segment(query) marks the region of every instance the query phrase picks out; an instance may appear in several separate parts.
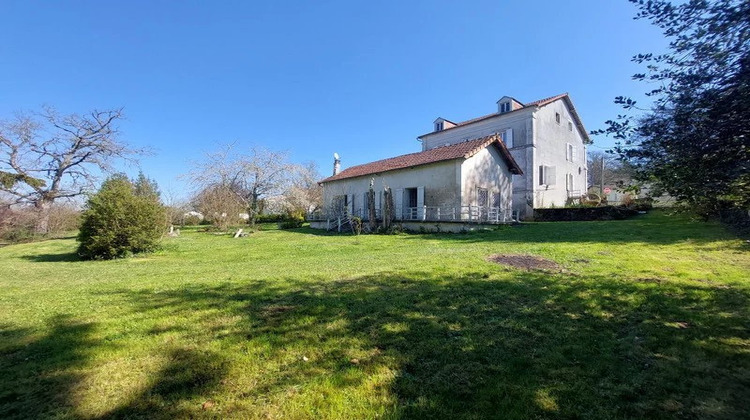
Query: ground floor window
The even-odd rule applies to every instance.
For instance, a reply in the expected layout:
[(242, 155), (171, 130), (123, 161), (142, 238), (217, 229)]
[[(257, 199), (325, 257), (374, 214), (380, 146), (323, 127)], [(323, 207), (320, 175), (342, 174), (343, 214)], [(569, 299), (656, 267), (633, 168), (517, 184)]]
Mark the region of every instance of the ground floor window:
[(407, 201), (407, 207), (413, 208), (418, 206), (418, 189), (416, 188), (408, 188), (406, 189)]
[(497, 208), (501, 207), (502, 199), (502, 197), (500, 193), (499, 192), (495, 192), (493, 195), (492, 203), (492, 207), (496, 207)]
[(487, 207), (489, 204), (489, 197), (488, 190), (485, 188), (478, 188), (477, 191), (477, 205), (481, 207)]
[(332, 203), (333, 208), (334, 212), (338, 213), (343, 212), (346, 210), (348, 204), (347, 195), (336, 195), (338, 196), (334, 196)]

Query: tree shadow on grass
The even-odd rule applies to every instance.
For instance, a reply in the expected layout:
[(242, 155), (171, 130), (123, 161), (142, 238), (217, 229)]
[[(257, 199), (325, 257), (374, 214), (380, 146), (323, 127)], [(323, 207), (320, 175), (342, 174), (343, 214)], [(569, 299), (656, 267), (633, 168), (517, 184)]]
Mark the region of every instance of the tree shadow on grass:
[[(80, 418), (78, 395), (92, 354), (111, 344), (92, 339), (96, 324), (80, 322), (68, 316), (60, 315), (49, 320), (50, 331), (40, 337), (29, 330), (2, 326), (0, 336), (0, 419), (55, 418)], [(152, 375), (151, 386), (136, 395), (128, 404), (113, 409), (99, 418), (188, 418), (190, 404), (195, 396), (206, 394), (217, 386), (225, 374), (226, 366), (225, 360), (221, 355), (208, 350), (188, 348), (171, 348), (163, 351), (167, 363), (161, 370)]]
[[(279, 283), (256, 282), (248, 285), (192, 286), (170, 291), (120, 291), (121, 298), (129, 300), (143, 316), (184, 316), (187, 312), (196, 317), (194, 333), (259, 351), (258, 370), (273, 362), (277, 369), (261, 376), (255, 386), (234, 397), (261, 402), (292, 389), (314, 389), (323, 382), (335, 384), (335, 392), (347, 395), (384, 368), (396, 372), (386, 391), (397, 401), (389, 410), (391, 416), (410, 418), (567, 418), (692, 417), (737, 418), (750, 414), (745, 403), (750, 397), (750, 363), (742, 345), (748, 341), (748, 290), (638, 282), (601, 277), (578, 278), (540, 273), (520, 273), (507, 279), (492, 279), (491, 273), (480, 272), (437, 277), (425, 272), (380, 273), (336, 282), (290, 280)], [(182, 383), (177, 381), (164, 392), (157, 383), (154, 391), (160, 400), (172, 401), (172, 395), (181, 396)], [(115, 411), (118, 415), (143, 412), (135, 404)], [(287, 358), (290, 352), (310, 356), (309, 364)], [(234, 316), (232, 323), (218, 325), (209, 318)], [(178, 370), (205, 362), (187, 358)], [(208, 393), (216, 380), (198, 380)], [(315, 414), (326, 416), (325, 402), (319, 402)], [(191, 410), (169, 414), (195, 415)], [(291, 398), (312, 398), (304, 393)], [(167, 371), (161, 377), (175, 376)]]
[(97, 344), (90, 336), (94, 328), (93, 324), (79, 322), (63, 314), (52, 318), (49, 322), (49, 332), (40, 337), (28, 330), (4, 328), (0, 336), (3, 342), (0, 348), (0, 405), (0, 418), (8, 419), (12, 418), (25, 419), (30, 418), (73, 417), (75, 404), (71, 397), (73, 388), (79, 383), (81, 376), (75, 371), (86, 364), (88, 350)]
[(80, 257), (76, 252), (65, 252), (67, 253), (45, 254), (37, 254), (27, 255), (21, 256), (21, 258), (32, 262), (74, 262), (83, 261)]
[(217, 388), (226, 374), (227, 364), (222, 356), (215, 352), (206, 350), (186, 348), (174, 348), (166, 352), (167, 364), (158, 372), (154, 374), (151, 380), (152, 385), (135, 396), (127, 403), (99, 417), (104, 419), (137, 418), (189, 418), (201, 408), (200, 404), (192, 400), (201, 395), (203, 401)]

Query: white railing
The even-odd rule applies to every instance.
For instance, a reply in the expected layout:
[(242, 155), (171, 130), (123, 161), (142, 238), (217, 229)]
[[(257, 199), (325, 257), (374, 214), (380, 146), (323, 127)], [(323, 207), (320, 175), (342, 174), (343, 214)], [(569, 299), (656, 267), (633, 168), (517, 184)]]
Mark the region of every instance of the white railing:
[[(455, 207), (443, 206), (423, 206), (419, 207), (394, 208), (394, 219), (398, 221), (452, 222), (488, 223), (493, 224), (508, 223), (517, 221), (517, 216), (512, 213), (510, 209), (498, 207), (476, 206), (459, 206)], [(336, 220), (345, 215), (349, 215), (369, 221), (368, 210), (359, 208), (352, 212), (337, 212), (327, 215), (323, 213), (308, 216), (308, 220)], [(375, 209), (376, 219), (382, 219), (382, 209)]]

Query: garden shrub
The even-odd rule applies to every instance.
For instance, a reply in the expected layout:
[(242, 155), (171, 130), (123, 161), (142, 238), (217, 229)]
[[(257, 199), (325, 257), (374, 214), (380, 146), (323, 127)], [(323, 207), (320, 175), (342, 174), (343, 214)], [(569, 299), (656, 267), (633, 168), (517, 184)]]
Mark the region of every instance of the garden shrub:
[(652, 209), (654, 200), (650, 197), (646, 197), (642, 198), (636, 199), (631, 200), (627, 207), (634, 210), (639, 211), (647, 211)]
[(256, 216), (256, 223), (277, 223), (286, 221), (288, 215), (279, 213), (280, 214), (260, 214)]
[[(203, 219), (196, 215), (186, 215), (182, 220), (182, 225), (185, 226), (196, 226), (202, 224), (204, 224), (204, 219)], [(209, 224), (211, 223), (207, 220), (205, 224)]]
[(166, 229), (166, 211), (159, 201), (158, 195), (150, 193), (143, 195), (138, 194), (133, 184), (124, 175), (116, 175), (106, 180), (98, 192), (90, 197), (82, 217), (82, 222), (78, 238), (79, 243), (78, 254), (84, 259), (109, 259), (126, 256), (133, 253), (153, 251), (157, 248), (159, 240)]
[(355, 216), (350, 218), (350, 223), (352, 227), (352, 230), (355, 235), (359, 235), (362, 233), (363, 223), (362, 219), (359, 217)]
[(303, 223), (304, 223), (305, 219), (303, 212), (299, 211), (291, 211), (284, 215), (285, 219), (279, 223), (279, 229), (289, 229), (302, 227)]

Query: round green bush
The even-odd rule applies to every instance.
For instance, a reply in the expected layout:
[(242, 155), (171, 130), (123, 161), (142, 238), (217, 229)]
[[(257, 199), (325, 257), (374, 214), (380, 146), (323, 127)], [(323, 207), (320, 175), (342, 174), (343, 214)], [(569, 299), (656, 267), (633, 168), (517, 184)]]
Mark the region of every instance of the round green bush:
[(79, 244), (78, 253), (83, 259), (112, 259), (136, 253), (154, 251), (157, 247), (159, 241), (166, 229), (166, 211), (159, 201), (158, 192), (138, 189), (124, 175), (116, 175), (105, 181), (98, 192), (90, 197), (82, 217), (82, 223), (78, 237)]

